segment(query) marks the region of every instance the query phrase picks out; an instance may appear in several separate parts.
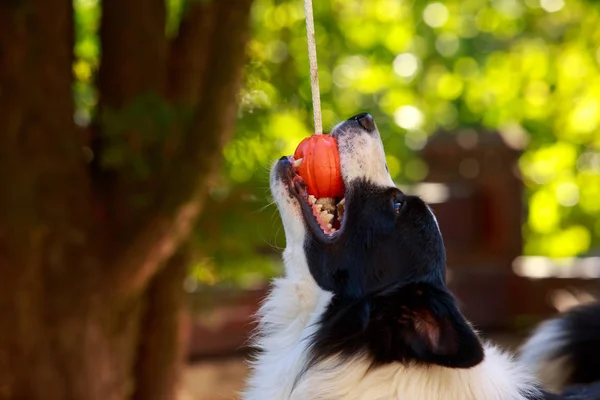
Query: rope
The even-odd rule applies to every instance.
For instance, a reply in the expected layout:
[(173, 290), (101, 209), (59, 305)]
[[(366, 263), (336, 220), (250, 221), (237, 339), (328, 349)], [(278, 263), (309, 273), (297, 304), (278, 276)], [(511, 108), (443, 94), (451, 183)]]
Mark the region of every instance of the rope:
[(319, 135), (323, 133), (322, 122), (319, 87), (318, 72), (314, 25), (312, 0), (305, 0), (304, 4), (305, 8), (306, 23), (308, 47), (308, 51), (310, 66), (310, 74), (312, 98), (313, 109), (315, 130), (315, 134)]

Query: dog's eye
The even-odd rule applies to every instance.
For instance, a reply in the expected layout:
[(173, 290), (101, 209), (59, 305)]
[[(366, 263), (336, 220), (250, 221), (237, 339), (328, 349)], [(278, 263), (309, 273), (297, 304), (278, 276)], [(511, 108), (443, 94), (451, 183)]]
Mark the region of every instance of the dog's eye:
[(400, 212), (401, 207), (403, 203), (401, 202), (394, 202), (394, 209), (397, 214)]
[(403, 205), (405, 201), (404, 195), (400, 192), (395, 192), (392, 198), (393, 209), (397, 216), (400, 212), (403, 207)]

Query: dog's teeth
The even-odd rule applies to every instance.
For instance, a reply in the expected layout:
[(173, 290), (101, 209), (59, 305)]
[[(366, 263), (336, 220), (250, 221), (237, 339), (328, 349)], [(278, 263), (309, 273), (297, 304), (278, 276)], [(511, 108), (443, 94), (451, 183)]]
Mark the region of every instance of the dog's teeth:
[(335, 201), (335, 199), (330, 197), (322, 197), (324, 198), (319, 198), (317, 201), (317, 203), (325, 205), (334, 205)]
[[(315, 196), (311, 195), (310, 196), (309, 194), (308, 199), (311, 204), (315, 204), (317, 200)], [(301, 158), (300, 160), (302, 160)]]
[(337, 232), (337, 229), (336, 228), (332, 228), (331, 231), (331, 233), (333, 233)]
[(302, 164), (303, 160), (303, 158), (300, 158), (298, 159), (293, 162), (293, 166), (296, 168), (297, 168)]
[(334, 217), (333, 215), (325, 211), (322, 211), (320, 215), (323, 220), (327, 223), (331, 222)]
[(338, 204), (338, 206), (344, 206), (345, 204), (345, 196)]
[(333, 198), (329, 198), (323, 197), (325, 198), (321, 198), (317, 199), (316, 204), (320, 204), (323, 205), (323, 209), (327, 210), (329, 212), (334, 213), (336, 207), (335, 206), (335, 199)]

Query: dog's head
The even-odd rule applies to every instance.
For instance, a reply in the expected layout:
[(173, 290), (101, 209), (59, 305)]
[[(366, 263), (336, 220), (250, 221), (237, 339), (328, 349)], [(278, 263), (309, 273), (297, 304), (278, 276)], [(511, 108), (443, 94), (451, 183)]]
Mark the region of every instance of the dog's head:
[(370, 114), (359, 114), (336, 126), (331, 134), (338, 142), (341, 172), (345, 187), (345, 197), (335, 199), (331, 212), (327, 212), (320, 200), (308, 195), (304, 181), (296, 174), (291, 157), (283, 157), (275, 165), (271, 174), (271, 188), (281, 214), (288, 242), (302, 242), (310, 270), (317, 283), (324, 289), (343, 296), (357, 298), (377, 288), (381, 288), (396, 282), (443, 282), (445, 273), (445, 253), (441, 235), (435, 217), (427, 205), (417, 197), (404, 194), (394, 185), (387, 168), (383, 146), (378, 131)]
[[(292, 157), (283, 157), (274, 166), (271, 173), (271, 189), (281, 214), (288, 244), (302, 245), (310, 273), (321, 288), (333, 293), (334, 297), (317, 337), (327, 331), (326, 343), (330, 338), (331, 352), (345, 352), (344, 343), (353, 348), (371, 342), (395, 340), (403, 349), (376, 351), (392, 358), (420, 360), (450, 366), (471, 366), (481, 361), (482, 353), (478, 339), (457, 309), (445, 286), (445, 252), (442, 237), (434, 213), (420, 198), (405, 194), (394, 185), (387, 168), (383, 146), (373, 118), (368, 114), (359, 114), (337, 125), (331, 133), (338, 143), (341, 173), (345, 187), (344, 198), (335, 199), (333, 207), (308, 195), (305, 183), (295, 170)], [(465, 361), (464, 343), (477, 354)], [(355, 339), (360, 337), (359, 342), (351, 345), (344, 339), (351, 336)], [(386, 332), (385, 326), (388, 318), (394, 319)], [(368, 333), (376, 325), (377, 332)], [(393, 335), (385, 339), (377, 336)], [(402, 356), (390, 356), (393, 352)]]

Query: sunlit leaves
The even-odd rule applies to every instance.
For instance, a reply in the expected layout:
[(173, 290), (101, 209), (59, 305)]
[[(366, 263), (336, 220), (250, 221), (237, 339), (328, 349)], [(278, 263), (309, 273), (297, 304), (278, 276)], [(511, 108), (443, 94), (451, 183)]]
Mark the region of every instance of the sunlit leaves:
[(75, 22), (75, 44), (74, 48), (75, 60), (73, 67), (73, 73), (75, 80), (73, 89), (76, 112), (74, 118), (76, 123), (83, 126), (89, 124), (93, 112), (97, 102), (97, 96), (94, 84), (95, 76), (99, 65), (100, 57), (99, 39), (97, 33), (100, 21), (100, 6), (98, 0), (74, 0)]
[(553, 180), (559, 178), (565, 174), (570, 174), (577, 160), (577, 147), (570, 143), (561, 141), (541, 148), (536, 151), (526, 153), (522, 159), (521, 166), (526, 177), (538, 184), (542, 184), (549, 183)]
[(529, 226), (533, 232), (542, 234), (549, 233), (556, 231), (559, 225), (559, 208), (557, 203), (554, 198), (553, 194), (548, 190), (543, 190), (543, 189), (536, 192), (531, 196), (528, 222)]
[[(375, 116), (386, 147), (388, 167), (394, 179), (402, 183), (418, 182), (426, 176), (428, 167), (416, 154), (438, 128), (453, 129), (472, 127), (498, 129), (510, 145), (526, 149), (520, 163), (529, 209), (524, 225), (525, 253), (563, 257), (581, 254), (600, 243), (600, 193), (600, 7), (590, 0), (332, 0), (314, 1), (323, 121), (326, 130), (353, 114), (367, 110)], [(239, 97), (239, 121), (234, 139), (225, 147), (223, 175), (210, 187), (209, 214), (202, 217), (197, 242), (205, 255), (195, 275), (209, 285), (226, 278), (249, 283), (252, 270), (268, 274), (275, 266), (270, 252), (257, 253), (257, 248), (282, 245), (279, 221), (272, 219), (273, 209), (259, 211), (268, 201), (268, 168), (280, 155), (292, 153), (298, 141), (312, 132), (312, 112), (303, 6), (299, 0), (255, 0), (252, 12), (253, 35), (248, 45), (245, 86)], [(98, 0), (78, 0), (74, 1), (76, 42), (73, 69), (76, 122), (86, 126), (94, 115), (97, 98), (94, 85), (100, 60), (97, 30), (101, 16)], [(134, 118), (135, 126), (124, 126), (119, 115), (104, 115), (101, 120), (119, 132), (148, 135), (164, 134), (164, 122), (173, 117), (161, 107), (146, 104), (144, 111), (153, 118)], [(173, 37), (191, 1), (206, 0), (167, 0), (167, 36)], [(115, 167), (124, 165), (128, 156), (120, 151), (118, 134), (111, 139), (105, 162)], [(147, 172), (140, 163), (136, 168), (141, 175)]]
[(547, 256), (559, 258), (568, 257), (585, 252), (591, 246), (591, 235), (590, 231), (587, 227), (580, 225), (577, 225), (564, 228), (548, 235), (540, 235), (532, 236), (530, 240), (526, 242), (525, 249), (526, 253), (541, 253)]
[[(600, 143), (600, 35), (596, 29), (600, 18), (599, 9), (582, 0), (567, 3), (560, 0), (457, 0), (420, 2), (379, 0), (317, 2), (315, 9), (324, 119), (326, 128), (357, 112), (368, 110), (376, 116), (388, 153), (388, 167), (398, 181), (418, 181), (426, 175), (427, 167), (412, 152), (420, 150), (426, 143), (429, 135), (439, 128), (454, 129), (471, 125), (499, 129), (513, 147), (527, 146), (520, 164), (527, 188), (529, 212), (525, 227), (527, 253), (566, 256), (579, 254), (600, 243), (593, 219), (600, 217), (599, 193), (600, 165), (594, 163)], [(257, 0), (254, 14), (255, 34), (248, 54), (265, 69), (248, 69), (249, 82), (256, 92), (245, 101), (272, 114), (242, 115), (239, 140), (254, 140), (240, 132), (258, 124), (250, 130), (264, 138), (264, 154), (248, 153), (257, 160), (255, 168), (278, 155), (274, 148), (291, 148), (300, 135), (310, 132), (312, 123), (304, 25), (298, 2)], [(228, 172), (233, 178), (236, 162), (232, 161)], [(255, 84), (257, 76), (268, 85)], [(578, 241), (577, 245), (563, 243), (567, 241)], [(281, 136), (277, 147), (275, 134)]]
[(422, 127), (423, 123), (423, 113), (417, 107), (410, 105), (405, 105), (398, 108), (394, 113), (394, 120), (397, 125), (407, 130), (412, 130), (417, 129)]
[(433, 28), (438, 28), (443, 26), (447, 21), (449, 17), (449, 12), (447, 7), (443, 3), (439, 2), (433, 2), (426, 6), (423, 12), (423, 19), (426, 24)]

